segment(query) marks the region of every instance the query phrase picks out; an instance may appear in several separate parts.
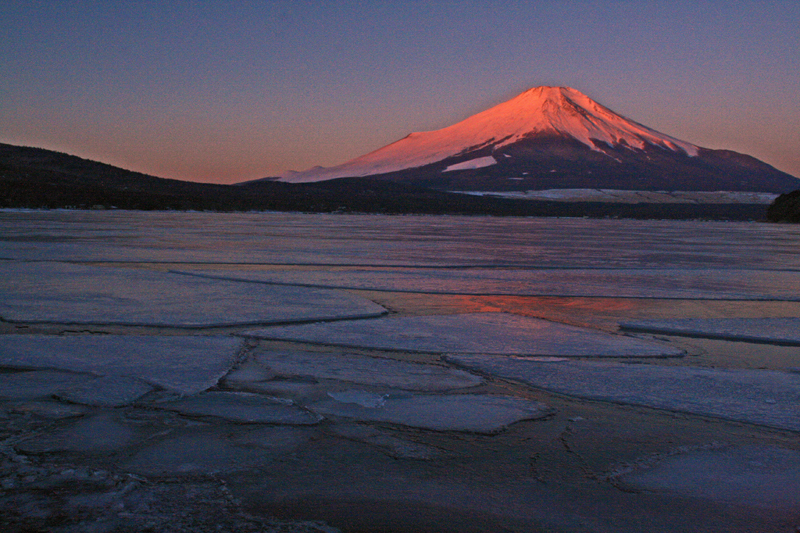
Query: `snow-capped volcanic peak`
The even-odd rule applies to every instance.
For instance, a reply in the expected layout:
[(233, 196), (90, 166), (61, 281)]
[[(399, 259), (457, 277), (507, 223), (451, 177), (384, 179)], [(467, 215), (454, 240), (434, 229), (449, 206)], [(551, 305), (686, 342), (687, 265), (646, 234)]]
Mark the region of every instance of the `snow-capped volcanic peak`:
[(489, 147), (493, 151), (521, 140), (539, 135), (558, 135), (576, 140), (597, 151), (603, 151), (603, 145), (610, 147), (624, 146), (631, 149), (644, 149), (648, 144), (693, 156), (697, 155), (698, 147), (663, 134), (620, 116), (576, 90), (568, 87), (543, 87), (531, 88), (514, 98), (448, 127), (434, 131), (414, 133), (392, 144), (338, 166), (327, 168), (316, 167), (307, 171), (285, 173), (280, 180), (291, 182), (312, 182), (344, 177), (369, 176), (424, 166), (454, 156)]

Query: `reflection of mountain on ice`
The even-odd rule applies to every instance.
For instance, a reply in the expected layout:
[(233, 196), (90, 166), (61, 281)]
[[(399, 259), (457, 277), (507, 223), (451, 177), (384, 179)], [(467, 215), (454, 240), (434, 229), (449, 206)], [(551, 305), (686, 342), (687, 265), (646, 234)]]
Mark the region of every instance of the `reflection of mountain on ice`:
[[(282, 181), (295, 182), (311, 182), (337, 178), (376, 175), (424, 166), (451, 157), (484, 149), (494, 151), (522, 140), (546, 136), (573, 139), (598, 152), (611, 147), (624, 147), (639, 151), (649, 145), (693, 156), (698, 155), (698, 147), (663, 134), (627, 119), (599, 104), (575, 89), (562, 87), (535, 87), (514, 98), (448, 127), (436, 131), (413, 133), (398, 141), (375, 151), (337, 166), (328, 168), (317, 167), (301, 172), (288, 172), (281, 176)], [(497, 163), (495, 157), (483, 155), (448, 167), (449, 171), (487, 167)]]

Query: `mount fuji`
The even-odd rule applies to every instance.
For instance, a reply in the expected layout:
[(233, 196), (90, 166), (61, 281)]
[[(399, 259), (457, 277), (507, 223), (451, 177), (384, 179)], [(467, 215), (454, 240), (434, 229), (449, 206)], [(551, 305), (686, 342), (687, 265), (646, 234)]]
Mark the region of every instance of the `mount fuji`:
[(574, 189), (601, 189), (639, 191), (740, 191), (782, 193), (800, 188), (800, 180), (752, 157), (730, 151), (703, 148), (661, 133), (626, 118), (603, 106), (577, 90), (566, 87), (534, 87), (507, 101), (443, 129), (411, 134), (387, 146), (334, 167), (317, 167), (299, 172), (290, 171), (276, 179), (291, 183), (308, 183), (344, 178), (368, 177), (442, 190), (459, 191), (531, 191)]

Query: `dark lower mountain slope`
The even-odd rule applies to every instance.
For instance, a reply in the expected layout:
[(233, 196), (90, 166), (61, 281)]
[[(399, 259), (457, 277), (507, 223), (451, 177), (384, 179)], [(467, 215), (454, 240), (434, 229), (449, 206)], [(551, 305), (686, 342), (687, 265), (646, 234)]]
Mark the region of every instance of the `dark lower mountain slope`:
[(269, 210), (315, 212), (336, 212), (448, 214), (514, 216), (611, 217), (630, 218), (762, 220), (767, 206), (746, 204), (616, 204), (581, 202), (553, 202), (477, 197), (426, 188), (422, 179), (418, 184), (371, 178), (347, 178), (314, 183), (294, 184), (271, 181), (258, 181), (243, 185), (211, 185), (158, 178), (48, 150), (0, 144), (0, 208), (112, 208), (146, 210), (204, 210), (227, 211)]
[[(610, 189), (656, 191), (745, 191), (783, 193), (800, 188), (800, 180), (752, 157), (731, 151), (700, 149), (696, 157), (652, 145), (636, 151), (623, 147), (598, 146), (602, 151), (593, 150), (576, 140), (554, 136), (539, 136), (514, 143), (493, 151), (489, 148), (466, 153), (432, 164), (373, 177), (394, 181), (400, 181), (442, 190), (487, 191), (510, 191), (556, 189)], [(483, 168), (445, 171), (447, 167), (486, 156), (492, 156), (497, 163)]]

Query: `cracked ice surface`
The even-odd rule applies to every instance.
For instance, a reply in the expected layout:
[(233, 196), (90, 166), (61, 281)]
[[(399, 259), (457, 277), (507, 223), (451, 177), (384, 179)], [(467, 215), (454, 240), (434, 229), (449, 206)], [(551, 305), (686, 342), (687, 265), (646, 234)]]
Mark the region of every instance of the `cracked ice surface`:
[(489, 434), (499, 432), (515, 422), (542, 418), (552, 413), (552, 409), (541, 403), (516, 397), (482, 394), (426, 395), (402, 394), (376, 394), (363, 391), (354, 390), (341, 393), (329, 393), (330, 399), (310, 404), (308, 408), (321, 414), (349, 418), (361, 421), (383, 422), (439, 431), (457, 431)]
[(628, 337), (531, 318), (502, 313), (474, 313), (468, 314), (413, 317), (393, 317), (381, 319), (267, 328), (247, 331), (244, 335), (258, 338), (287, 340), (378, 349), (441, 353), (475, 353), (531, 356), (646, 357), (681, 356), (683, 352), (665, 344)]
[(315, 352), (285, 352), (265, 351), (255, 354), (254, 360), (278, 375), (337, 380), (356, 383), (423, 391), (440, 391), (477, 386), (483, 382), (481, 378), (465, 371), (438, 366), (371, 357), (354, 354), (343, 354)]
[(315, 320), (374, 317), (386, 313), (385, 309), (368, 300), (333, 290), (269, 286), (206, 279), (139, 269), (99, 267), (54, 263), (0, 263), (0, 292), (5, 296), (0, 303), (0, 317), (10, 321), (40, 323), (136, 325), (146, 326), (201, 327), (279, 323)]
[(691, 336), (786, 345), (793, 345), (800, 346), (800, 318), (724, 318), (720, 319), (684, 319), (625, 322), (620, 325), (623, 330), (647, 332), (683, 336)]
[[(86, 372), (103, 376), (124, 376), (137, 379), (165, 389), (183, 394), (194, 394), (212, 387), (234, 364), (242, 341), (231, 337), (193, 336), (125, 336), (109, 335), (95, 336), (85, 335), (64, 337), (44, 335), (0, 335), (0, 367), (56, 369), (77, 372)], [(59, 379), (70, 379), (82, 383), (88, 382), (87, 378), (63, 373), (48, 380), (43, 379), (53, 393), (65, 387), (56, 385)], [(118, 393), (110, 391), (110, 398), (116, 398)], [(45, 372), (25, 373), (40, 375)]]
[(440, 294), (591, 297), (746, 300), (775, 300), (800, 301), (800, 272), (782, 271), (718, 269), (513, 269), (383, 269), (375, 267), (370, 269), (279, 271), (194, 270), (176, 271), (213, 279), (244, 280), (266, 283), (333, 288)]
[(800, 509), (800, 453), (794, 450), (764, 446), (741, 446), (710, 450), (700, 450), (666, 458), (651, 468), (623, 475), (618, 478), (628, 487), (640, 490), (675, 493), (680, 495), (738, 504), (769, 508)]
[(765, 370), (732, 370), (689, 367), (662, 367), (654, 365), (560, 360), (545, 362), (494, 356), (451, 355), (446, 358), (456, 364), (503, 378), (519, 381), (535, 387), (576, 397), (649, 407), (745, 422), (800, 432), (800, 374)]

